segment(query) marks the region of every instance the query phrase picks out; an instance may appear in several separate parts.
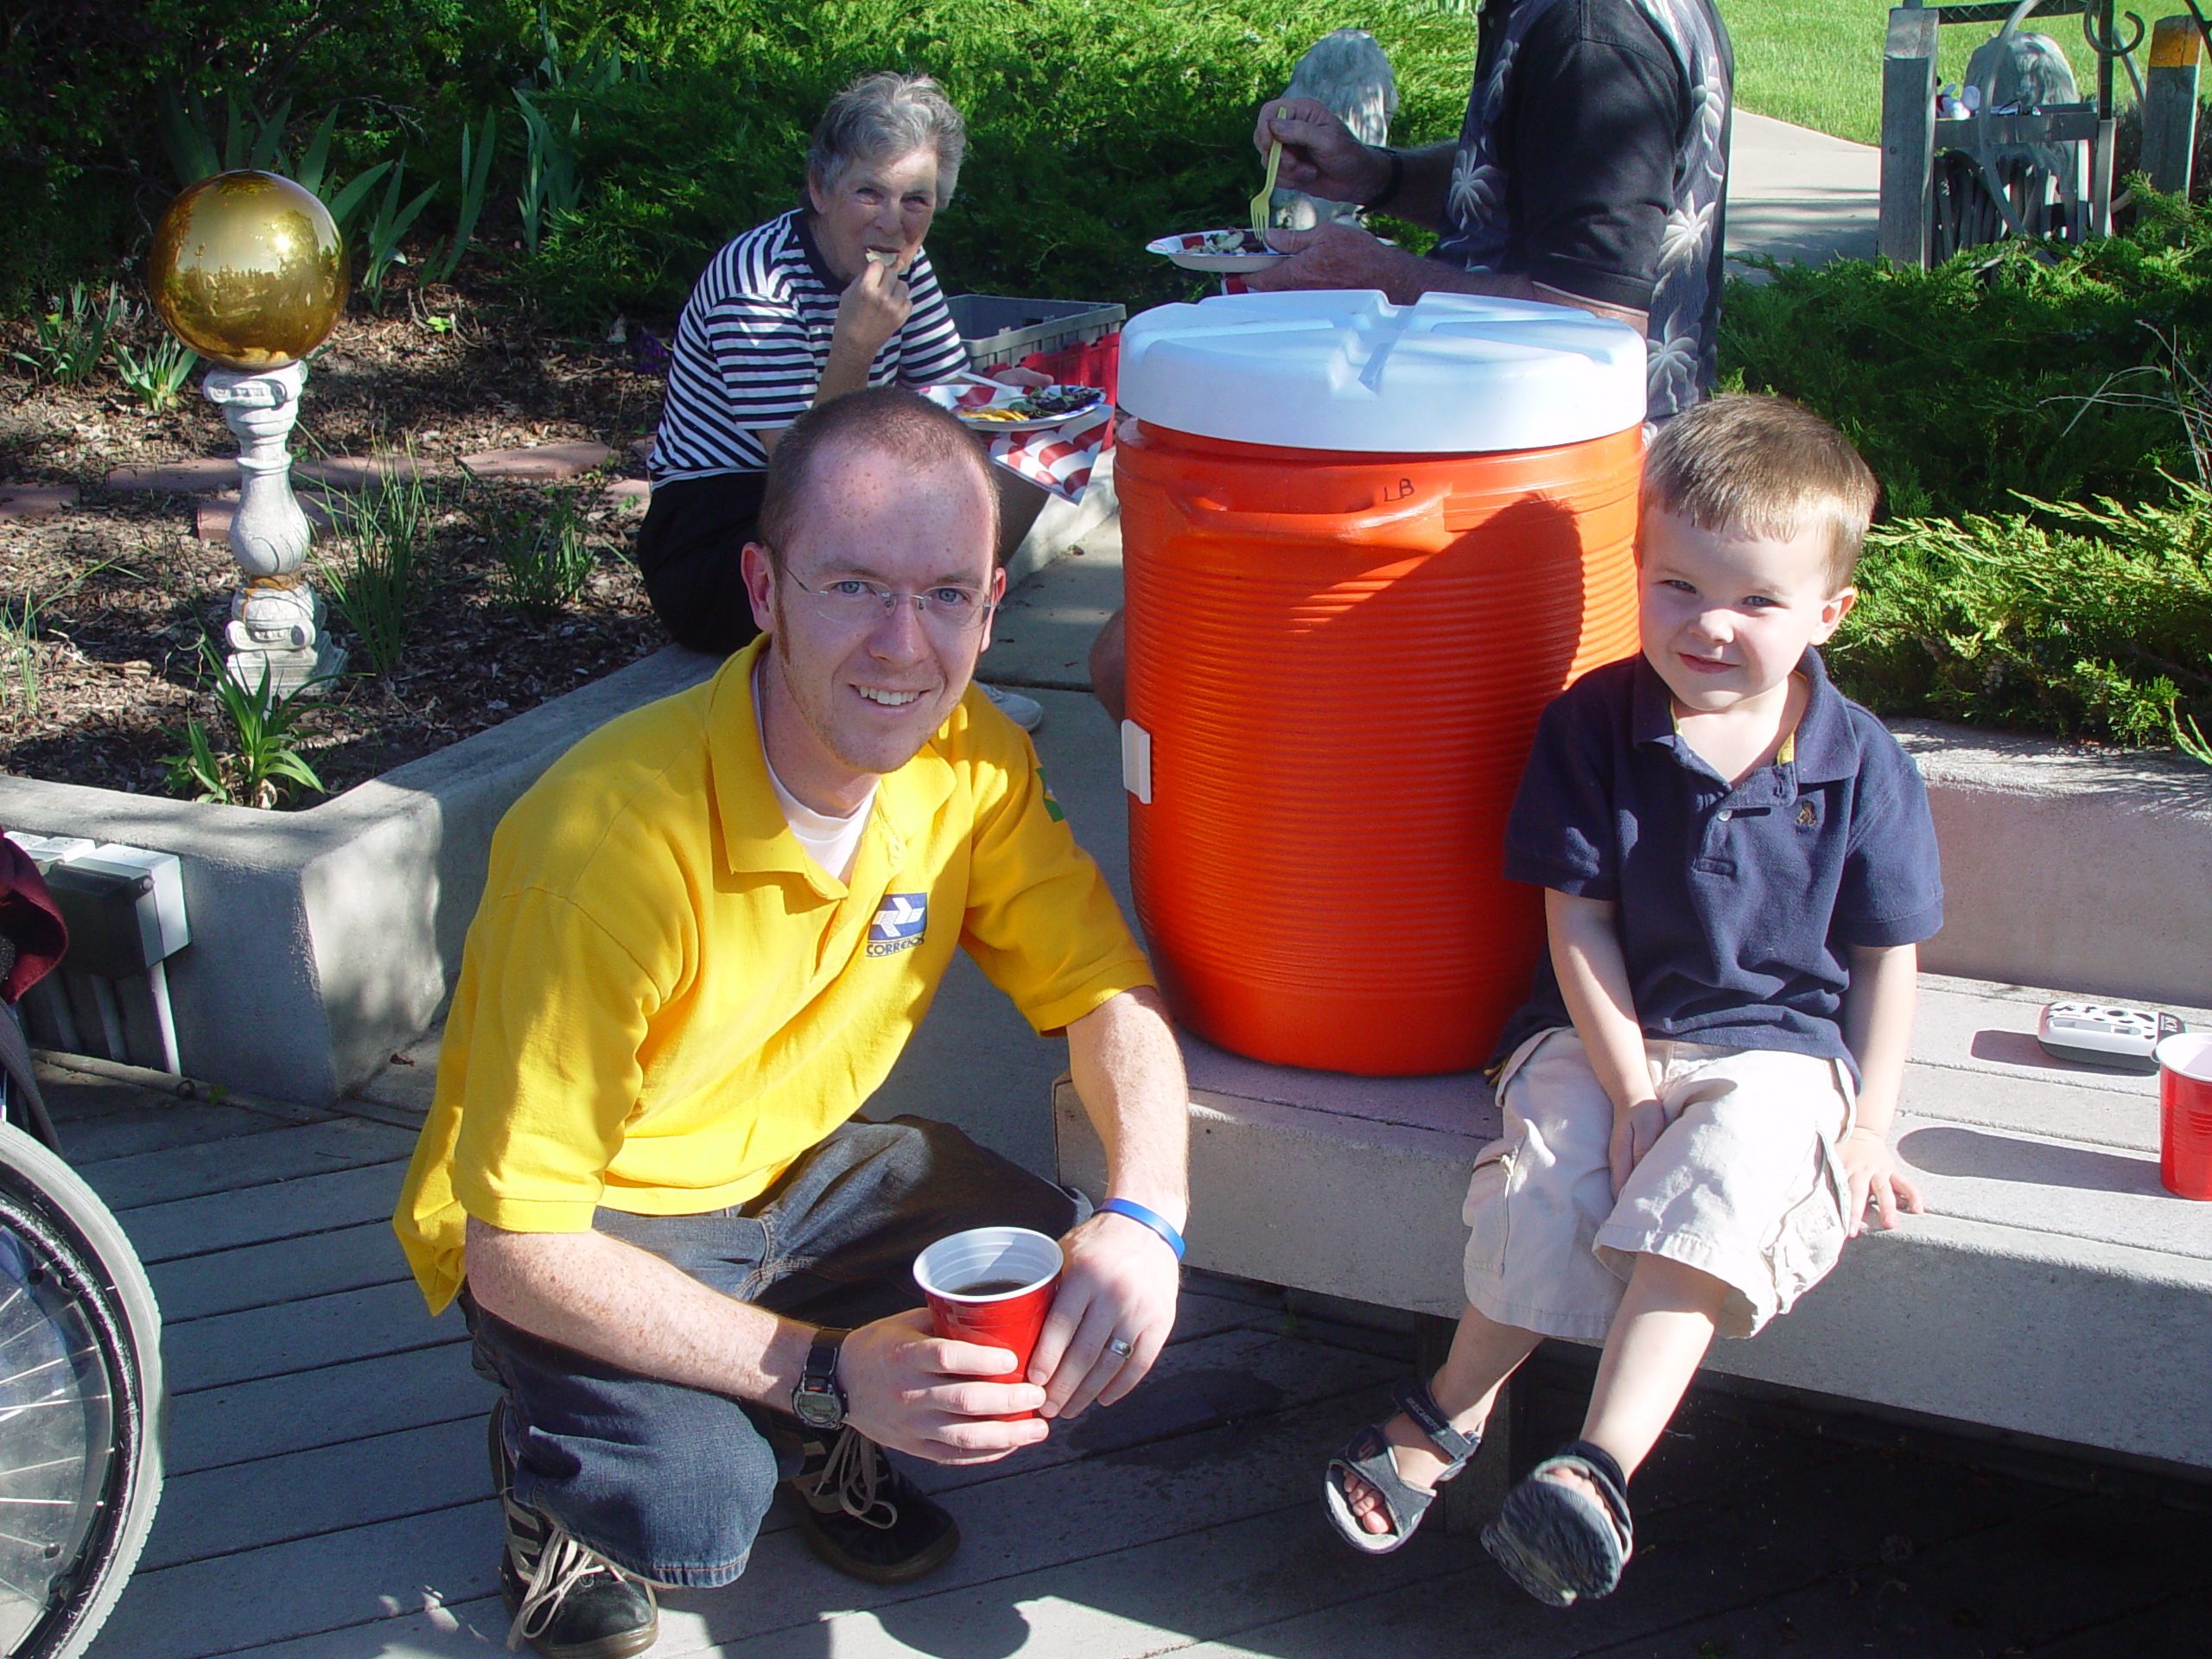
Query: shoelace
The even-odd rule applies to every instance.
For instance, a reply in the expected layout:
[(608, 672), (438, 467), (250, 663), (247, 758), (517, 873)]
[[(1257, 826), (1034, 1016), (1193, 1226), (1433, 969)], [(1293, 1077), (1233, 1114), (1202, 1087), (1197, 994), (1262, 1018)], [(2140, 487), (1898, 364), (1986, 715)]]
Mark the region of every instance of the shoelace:
[(555, 1521), (532, 1513), (528, 1516), (532, 1526), (542, 1526), (547, 1534), (537, 1550), (535, 1562), (527, 1558), (510, 1522), (509, 1555), (524, 1586), (524, 1592), (505, 1643), (510, 1651), (519, 1651), (524, 1643), (543, 1634), (563, 1599), (582, 1583), (601, 1573), (642, 1585), (646, 1581), (606, 1560), (581, 1543)]
[(887, 1530), (896, 1524), (899, 1514), (896, 1505), (878, 1495), (881, 1467), (880, 1448), (850, 1427), (845, 1427), (829, 1451), (823, 1469), (811, 1483), (811, 1494), (824, 1498), (834, 1493), (843, 1512), (867, 1525)]

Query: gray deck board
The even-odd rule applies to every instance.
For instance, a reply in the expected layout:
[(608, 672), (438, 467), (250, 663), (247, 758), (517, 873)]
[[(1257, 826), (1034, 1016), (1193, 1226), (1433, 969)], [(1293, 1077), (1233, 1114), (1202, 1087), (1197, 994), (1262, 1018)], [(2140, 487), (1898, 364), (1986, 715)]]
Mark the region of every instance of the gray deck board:
[[(1921, 1500), (1897, 1525), (1913, 1548), (1888, 1562), (1869, 1549), (1860, 1573), (1822, 1580), (1777, 1600), (1731, 1610), (1683, 1630), (1690, 1649), (1706, 1641), (1745, 1653), (1789, 1638), (1791, 1655), (1863, 1653), (1871, 1643), (1906, 1646), (1933, 1659), (1971, 1659), (2006, 1651), (2040, 1654), (2059, 1639), (2120, 1629), (2212, 1584), (2206, 1563), (2192, 1556), (2196, 1546), (2148, 1506), (2102, 1506), (2087, 1497), (2056, 1503), (2027, 1505), (1993, 1520), (1986, 1510), (1967, 1510), (1946, 1528), (1948, 1505)], [(1864, 1514), (1875, 1494), (1846, 1494), (1839, 1515)], [(2186, 1644), (2141, 1652), (2190, 1653)], [(2212, 1648), (2200, 1630), (2196, 1652)]]
[(465, 1418), (480, 1421), (493, 1399), (490, 1388), (474, 1375), (459, 1319), (450, 1318), (432, 1327), (441, 1344), (314, 1370), (253, 1379), (177, 1397), (172, 1404), (167, 1442), (169, 1469), (177, 1474), (244, 1463), (393, 1431)]
[[(373, 1622), (227, 1652), (226, 1659), (505, 1659), (505, 1640), (510, 1618), (497, 1595), (450, 1601), (418, 1593), (410, 1604)], [(92, 1659), (114, 1659), (96, 1648)]]
[(465, 1505), (283, 1543), (241, 1555), (166, 1567), (135, 1575), (91, 1652), (100, 1659), (194, 1659), (327, 1630), (347, 1633), (332, 1651), (372, 1655), (378, 1648), (355, 1628), (421, 1604), (423, 1592), (445, 1592), (449, 1572), (465, 1596), (486, 1593), (499, 1532), (496, 1505), (487, 1497)]
[[(746, 1578), (722, 1591), (670, 1598), (703, 1620), (694, 1642), (663, 1640), (671, 1656), (813, 1625), (825, 1610), (885, 1611), (903, 1604), (1174, 1539), (1190, 1553), (1203, 1552), (1213, 1530), (1284, 1509), (1307, 1510), (1318, 1462), (1312, 1455), (1344, 1422), (1345, 1406), (1333, 1398), (1270, 1416), (1071, 1464), (1012, 1476), (963, 1494), (952, 1507), (963, 1528), (963, 1547), (946, 1566), (918, 1586), (876, 1586), (845, 1580), (804, 1552), (794, 1534), (765, 1539)], [(1318, 1504), (1300, 1520), (1318, 1529)]]
[(274, 1126), (262, 1132), (127, 1156), (91, 1165), (81, 1173), (111, 1209), (121, 1215), (139, 1208), (190, 1197), (219, 1194), (407, 1158), (412, 1151), (414, 1136), (394, 1127), (350, 1117), (304, 1126)]
[[(460, 1389), (420, 1395), (422, 1409), (440, 1414), (435, 1421), (173, 1476), (149, 1547), (148, 1565), (173, 1565), (465, 1503), (487, 1492), (483, 1417), (490, 1392), (472, 1382)], [(1365, 1356), (1331, 1354), (1314, 1358), (1255, 1333), (1236, 1331), (1173, 1346), (1143, 1388), (1115, 1410), (1093, 1413), (1008, 1464), (949, 1469), (910, 1465), (924, 1488), (942, 1494), (1027, 1478), (1046, 1468), (1232, 1422), (1294, 1401), (1310, 1401), (1375, 1382), (1379, 1367)], [(790, 1523), (779, 1515), (767, 1531)]]
[[(499, 1535), (495, 1508), (486, 1501), (271, 1545), (245, 1554), (158, 1568), (134, 1580), (117, 1615), (112, 1654), (137, 1659), (198, 1659), (204, 1632), (223, 1630), (231, 1645), (258, 1644), (338, 1628), (373, 1617), (387, 1605), (409, 1605), (425, 1586), (454, 1600), (490, 1594)], [(1342, 1415), (1328, 1404), (1176, 1441), (1166, 1458), (1144, 1447), (1021, 1476), (1018, 1489), (959, 1504), (964, 1547), (931, 1580), (939, 1592), (1077, 1560), (1166, 1532), (1185, 1536), (1287, 1503), (1306, 1483), (1302, 1467), (1294, 1482), (1282, 1457), (1250, 1459), (1274, 1478), (1224, 1481), (1222, 1464), (1248, 1459), (1231, 1442), (1249, 1441), (1261, 1452), (1312, 1443), (1321, 1419)], [(780, 1531), (762, 1539), (754, 1569), (732, 1588), (705, 1599), (713, 1639), (812, 1624), (821, 1608), (892, 1605), (915, 1592), (843, 1580), (809, 1556), (792, 1532)], [(134, 1596), (150, 1607), (148, 1615), (128, 1620)]]
[(2177, 1594), (2151, 1609), (2088, 1628), (2037, 1649), (2038, 1659), (2114, 1659), (2114, 1656), (2129, 1655), (2142, 1659), (2201, 1651), (2212, 1625), (2212, 1588)]
[[(54, 1121), (63, 1154), (90, 1179), (96, 1166), (111, 1160), (203, 1143), (213, 1138), (248, 1135), (296, 1126), (285, 1120), (245, 1108), (210, 1106), (180, 1101), (168, 1101), (132, 1109), (67, 1117), (55, 1113)], [(51, 1103), (54, 1092), (41, 1084)]]
[(285, 1303), (296, 1300), (408, 1280), (406, 1263), (388, 1222), (378, 1218), (320, 1233), (309, 1243), (296, 1240), (275, 1241), (168, 1261), (149, 1270), (166, 1327), (213, 1315)]
[(386, 1162), (145, 1206), (117, 1217), (143, 1260), (151, 1264), (242, 1245), (306, 1236), (373, 1219), (388, 1218), (397, 1201), (405, 1166), (403, 1159)]
[(257, 1308), (183, 1323), (165, 1333), (164, 1355), (171, 1390), (182, 1394), (254, 1378), (315, 1369), (435, 1344), (461, 1334), (459, 1321), (433, 1322), (412, 1281), (308, 1298), (278, 1306)]
[(462, 1504), (483, 1498), (490, 1491), (484, 1420), (480, 1412), (454, 1421), (349, 1440), (342, 1443), (169, 1479), (141, 1570), (237, 1555), (268, 1546)]
[[(671, 1595), (657, 1653), (672, 1659), (705, 1652), (753, 1659), (877, 1659), (881, 1656), (1054, 1656), (1056, 1659), (1128, 1659), (1186, 1649), (1195, 1642), (1247, 1624), (1255, 1605), (1306, 1613), (1361, 1596), (1418, 1597), (1439, 1574), (1441, 1546), (1421, 1539), (1388, 1556), (1363, 1560), (1320, 1534), (1315, 1516), (1302, 1503), (1189, 1534), (1170, 1533), (1075, 1560), (999, 1576), (983, 1583), (930, 1591), (891, 1605), (864, 1610), (831, 1606), (814, 1620), (750, 1633), (707, 1594)], [(1335, 1659), (1395, 1652), (1362, 1639), (1338, 1650)], [(780, 1556), (759, 1565), (764, 1573), (786, 1566)]]
[[(2212, 1519), (2146, 1503), (2075, 1493), (1777, 1426), (1745, 1406), (1694, 1399), (1637, 1480), (1638, 1557), (1618, 1595), (1561, 1615), (1508, 1586), (1471, 1539), (1429, 1528), (1394, 1555), (1363, 1560), (1328, 1535), (1314, 1497), (1321, 1462), (1353, 1427), (1386, 1410), (1384, 1383), (1404, 1370), (1393, 1337), (1335, 1328), (1229, 1284), (1199, 1279), (1185, 1296), (1176, 1338), (1141, 1392), (997, 1465), (916, 1471), (960, 1519), (967, 1541), (951, 1563), (922, 1584), (887, 1589), (847, 1581), (812, 1560), (782, 1505), (771, 1513), (747, 1578), (723, 1590), (669, 1594), (655, 1659), (878, 1659), (920, 1655), (939, 1659), (1325, 1659), (1384, 1652), (1393, 1659), (1967, 1658), (2019, 1649), (2041, 1659), (2113, 1659), (2201, 1652), (2212, 1610)], [(460, 1319), (429, 1319), (388, 1229), (410, 1140), (404, 1128), (353, 1117), (297, 1126), (234, 1108), (112, 1097), (70, 1118), (87, 1166), (149, 1261), (168, 1317), (169, 1485), (142, 1567), (88, 1659), (498, 1659), (508, 1621), (493, 1588), (499, 1528), (481, 1452), (489, 1388), (474, 1375)], [(1568, 1439), (1580, 1414), (1580, 1386), (1563, 1365), (1533, 1397), (1532, 1446)]]

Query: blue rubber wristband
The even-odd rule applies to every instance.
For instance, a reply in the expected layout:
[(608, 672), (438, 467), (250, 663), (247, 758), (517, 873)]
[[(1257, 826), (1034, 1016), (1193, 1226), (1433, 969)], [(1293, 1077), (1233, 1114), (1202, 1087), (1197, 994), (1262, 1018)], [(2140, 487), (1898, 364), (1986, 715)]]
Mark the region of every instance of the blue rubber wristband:
[(1116, 1214), (1147, 1227), (1159, 1236), (1171, 1249), (1179, 1262), (1183, 1259), (1185, 1250), (1185, 1241), (1177, 1230), (1162, 1217), (1143, 1205), (1125, 1198), (1110, 1198), (1097, 1205), (1096, 1212)]

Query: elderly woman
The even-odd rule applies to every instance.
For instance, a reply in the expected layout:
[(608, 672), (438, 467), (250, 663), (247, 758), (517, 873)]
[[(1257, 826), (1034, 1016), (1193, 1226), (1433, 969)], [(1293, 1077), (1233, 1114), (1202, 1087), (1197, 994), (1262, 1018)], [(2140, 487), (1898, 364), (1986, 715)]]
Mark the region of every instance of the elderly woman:
[[(741, 550), (754, 534), (768, 457), (786, 426), (809, 408), (868, 385), (928, 385), (967, 370), (969, 359), (922, 245), (936, 212), (952, 196), (966, 145), (963, 120), (930, 77), (882, 72), (859, 79), (831, 101), (816, 129), (806, 158), (805, 203), (737, 238), (719, 251), (697, 283), (679, 321), (663, 416), (649, 463), (653, 493), (638, 543), (641, 572), (658, 614), (679, 644), (721, 654), (741, 647), (757, 633), (741, 573)], [(1007, 517), (1025, 528), (1039, 503), (1015, 503)]]

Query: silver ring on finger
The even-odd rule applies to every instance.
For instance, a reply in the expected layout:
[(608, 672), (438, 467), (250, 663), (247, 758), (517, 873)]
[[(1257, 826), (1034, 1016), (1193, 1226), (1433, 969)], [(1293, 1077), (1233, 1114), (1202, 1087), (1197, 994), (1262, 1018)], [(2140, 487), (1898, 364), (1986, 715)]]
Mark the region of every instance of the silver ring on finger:
[(1133, 1343), (1125, 1338), (1117, 1335), (1109, 1338), (1106, 1344), (1107, 1349), (1119, 1357), (1125, 1360), (1131, 1357), (1134, 1346)]

